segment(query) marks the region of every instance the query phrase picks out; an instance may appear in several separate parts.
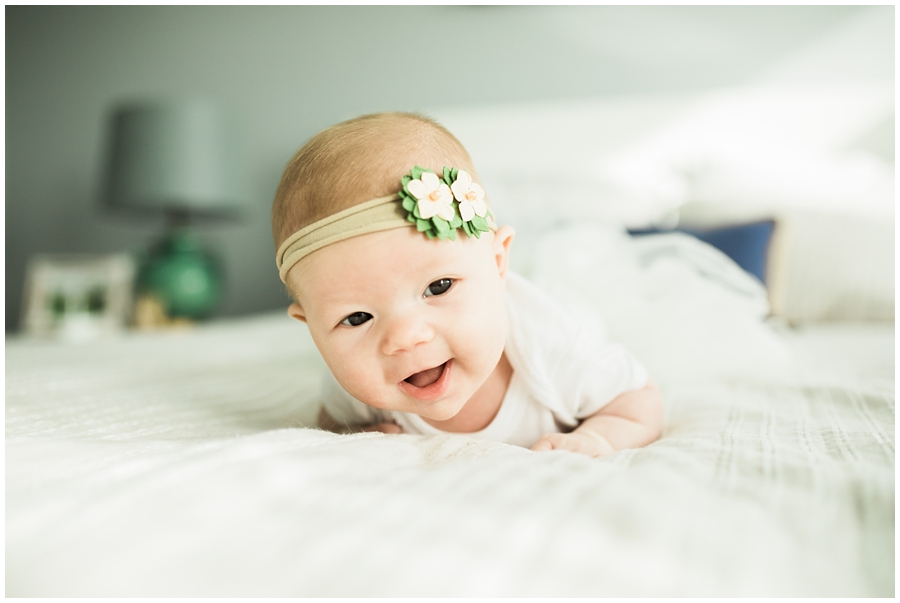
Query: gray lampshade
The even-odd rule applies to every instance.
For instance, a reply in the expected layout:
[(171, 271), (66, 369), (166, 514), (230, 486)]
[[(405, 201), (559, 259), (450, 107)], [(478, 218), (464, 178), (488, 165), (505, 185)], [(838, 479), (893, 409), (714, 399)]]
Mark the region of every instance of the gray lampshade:
[(239, 206), (241, 201), (237, 185), (233, 129), (228, 116), (215, 105), (199, 101), (133, 104), (119, 107), (112, 114), (112, 134), (107, 179), (106, 202), (113, 207), (156, 210), (171, 210), (187, 212), (195, 215), (228, 213)]

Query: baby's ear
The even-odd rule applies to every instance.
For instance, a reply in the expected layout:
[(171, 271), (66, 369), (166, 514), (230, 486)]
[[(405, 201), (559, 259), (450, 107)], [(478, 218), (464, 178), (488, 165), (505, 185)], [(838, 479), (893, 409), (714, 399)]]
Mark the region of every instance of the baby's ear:
[(510, 226), (504, 225), (497, 230), (494, 234), (493, 245), (493, 250), (499, 271), (501, 277), (505, 276), (509, 263), (509, 252), (512, 241), (515, 235), (514, 229)]
[(293, 318), (299, 321), (306, 323), (306, 317), (301, 306), (295, 302), (289, 306), (288, 311), (288, 315)]

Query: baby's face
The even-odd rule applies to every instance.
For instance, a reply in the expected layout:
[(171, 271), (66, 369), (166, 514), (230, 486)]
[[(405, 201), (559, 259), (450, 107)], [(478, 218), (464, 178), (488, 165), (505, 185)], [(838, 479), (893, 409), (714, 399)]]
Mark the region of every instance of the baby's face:
[(413, 413), (435, 421), (445, 421), (456, 415), (495, 369), (503, 352), (508, 327), (503, 297), (512, 228), (506, 227), (472, 240), (460, 232), (456, 241), (430, 240), (413, 228), (400, 228), (351, 238), (318, 250), (300, 261), (289, 273), (289, 281), (299, 300), (288, 309), (292, 316), (307, 323), (318, 349), (337, 380), (352, 396), (375, 408)]

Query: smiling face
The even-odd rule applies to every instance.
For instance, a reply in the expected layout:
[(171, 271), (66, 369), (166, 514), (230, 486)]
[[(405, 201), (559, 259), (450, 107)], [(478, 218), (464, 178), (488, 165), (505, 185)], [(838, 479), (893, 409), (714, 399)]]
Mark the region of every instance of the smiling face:
[(299, 301), (289, 308), (290, 315), (307, 323), (313, 339), (334, 376), (349, 394), (375, 408), (413, 413), (437, 422), (454, 418), (494, 372), (502, 355), (508, 327), (503, 299), (509, 246), (514, 232), (508, 226), (474, 240), (462, 235), (455, 241), (430, 240), (413, 228), (400, 228), (351, 238), (321, 249), (302, 259), (288, 274), (288, 283)]

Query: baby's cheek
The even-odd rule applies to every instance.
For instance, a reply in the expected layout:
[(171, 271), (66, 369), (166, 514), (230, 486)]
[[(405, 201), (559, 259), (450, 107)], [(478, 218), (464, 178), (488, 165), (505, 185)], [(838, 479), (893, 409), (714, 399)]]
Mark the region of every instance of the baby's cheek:
[(341, 386), (354, 397), (367, 404), (376, 397), (376, 384), (382, 381), (375, 379), (373, 367), (366, 360), (365, 355), (358, 350), (346, 349), (342, 346), (334, 345), (319, 346), (320, 351), (330, 371)]
[(338, 362), (340, 368), (331, 370), (335, 377), (345, 390), (360, 401), (373, 406), (378, 406), (379, 394), (379, 386), (383, 380), (364, 362), (359, 360), (347, 362), (346, 357)]
[(488, 299), (482, 298), (479, 303), (475, 304), (465, 315), (464, 323), (465, 327), (457, 330), (457, 343), (471, 361), (484, 369), (487, 374), (492, 371), (502, 352), (505, 345), (507, 324), (505, 309), (502, 303), (502, 299)]

